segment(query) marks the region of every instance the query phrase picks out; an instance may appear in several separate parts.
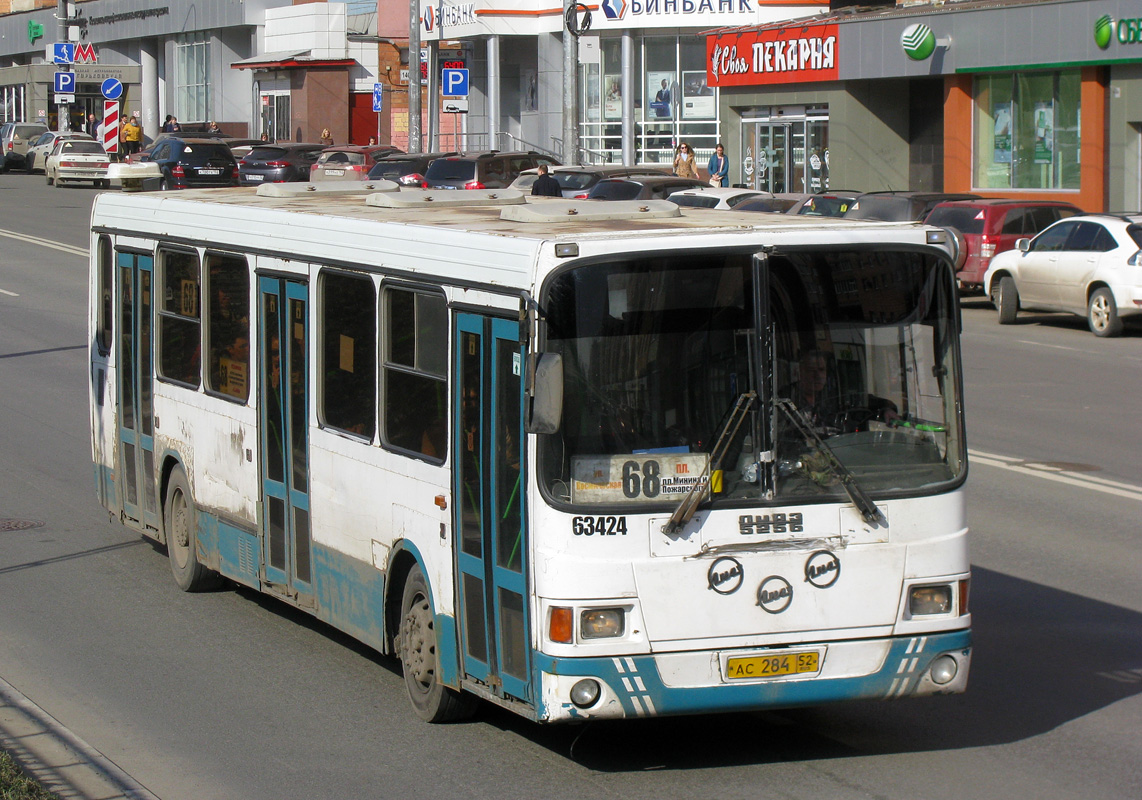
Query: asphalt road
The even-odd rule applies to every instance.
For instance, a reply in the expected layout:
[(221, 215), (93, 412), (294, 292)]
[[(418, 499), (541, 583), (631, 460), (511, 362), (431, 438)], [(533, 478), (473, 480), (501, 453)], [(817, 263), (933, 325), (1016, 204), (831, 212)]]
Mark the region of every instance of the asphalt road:
[[(973, 533), (975, 652), (970, 690), (963, 696), (774, 712), (543, 729), (490, 707), (474, 723), (428, 727), (412, 717), (396, 663), (270, 599), (245, 590), (186, 596), (175, 588), (163, 553), (107, 517), (94, 498), (86, 406), (86, 262), (74, 249), (85, 247), (92, 188), (46, 188), (42, 175), (0, 174), (0, 518), (44, 523), (26, 530), (0, 530), (0, 676), (164, 800), (399, 797), (670, 798), (1124, 798), (1142, 795), (1142, 596), (1137, 521), (1142, 510), (1142, 328), (1116, 340), (1097, 340), (1079, 319), (1031, 314), (1002, 329), (984, 300), (964, 300), (966, 399), (972, 464), (967, 488)], [(56, 249), (21, 236), (61, 243)]]

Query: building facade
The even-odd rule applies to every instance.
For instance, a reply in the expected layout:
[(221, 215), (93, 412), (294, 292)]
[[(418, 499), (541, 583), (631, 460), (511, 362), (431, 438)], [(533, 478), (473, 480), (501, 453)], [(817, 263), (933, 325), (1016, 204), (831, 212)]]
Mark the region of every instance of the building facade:
[[(265, 131), (271, 138), (316, 141), (322, 129), (329, 127), (338, 143), (359, 139), (362, 144), (377, 130), (377, 117), (372, 112), (371, 97), (377, 71), (377, 46), (373, 35), (351, 43), (346, 3), (318, 3), (295, 6), (288, 0), (163, 0), (149, 5), (137, 0), (88, 0), (74, 4), (68, 39), (78, 45), (74, 67), (52, 63), (52, 45), (59, 40), (55, 3), (9, 1), (0, 11), (0, 119), (42, 120), (54, 129), (59, 126), (53, 78), (57, 71), (74, 69), (77, 87), (69, 107), (70, 128), (79, 129), (90, 112), (103, 117), (105, 79), (115, 79), (124, 87), (119, 100), (121, 113), (139, 112), (147, 138), (157, 135), (167, 115), (174, 115), (185, 128), (200, 127), (213, 120), (230, 136), (256, 138)], [(365, 9), (374, 13), (375, 3), (365, 3)]]
[(779, 191), (811, 191), (825, 188), (972, 191), (982, 195), (1067, 200), (1089, 211), (1142, 209), (1142, 7), (1115, 0), (967, 0), (960, 2), (836, 12), (769, 26), (743, 27), (712, 32), (707, 38), (710, 84), (718, 86), (726, 142), (737, 170), (733, 182)]

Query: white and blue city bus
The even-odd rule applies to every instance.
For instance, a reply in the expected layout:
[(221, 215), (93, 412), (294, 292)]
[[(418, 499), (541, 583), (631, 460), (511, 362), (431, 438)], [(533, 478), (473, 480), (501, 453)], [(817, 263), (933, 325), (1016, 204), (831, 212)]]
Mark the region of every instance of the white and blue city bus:
[(401, 660), (413, 709), (430, 722), (463, 717), (480, 697), (541, 722), (723, 711), (962, 692), (971, 656), (963, 410), (953, 244), (945, 231), (914, 225), (681, 209), (664, 201), (608, 203), (524, 197), (511, 190), (432, 193), (382, 182), (345, 188), (300, 184), (171, 193), (104, 193), (95, 200), (91, 237), (91, 413), (95, 475), (100, 500), (122, 523), (167, 546), (174, 578), (188, 592), (217, 586), (223, 578), (270, 594)]

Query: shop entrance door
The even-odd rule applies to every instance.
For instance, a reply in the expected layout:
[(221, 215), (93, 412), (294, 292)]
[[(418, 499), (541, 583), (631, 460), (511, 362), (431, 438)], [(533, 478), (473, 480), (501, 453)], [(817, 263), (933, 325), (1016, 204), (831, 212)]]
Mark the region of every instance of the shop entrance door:
[(776, 193), (795, 192), (820, 192), (828, 189), (828, 117), (813, 117), (794, 119), (785, 118), (743, 120), (743, 171), (746, 185), (750, 188)]
[(789, 143), (791, 135), (791, 125), (779, 123), (755, 123), (754, 163), (756, 179), (754, 189), (776, 193), (795, 191), (788, 186), (789, 164)]

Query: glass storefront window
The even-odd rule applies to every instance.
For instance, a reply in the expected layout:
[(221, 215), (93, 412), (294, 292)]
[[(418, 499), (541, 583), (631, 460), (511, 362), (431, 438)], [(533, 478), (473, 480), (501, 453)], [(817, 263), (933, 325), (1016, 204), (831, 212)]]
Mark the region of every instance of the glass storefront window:
[(974, 186), (983, 189), (1080, 189), (1080, 160), (1081, 78), (1077, 69), (1068, 71), (990, 75), (976, 78), (974, 85), (975, 125), (975, 162)]
[[(636, 163), (672, 164), (676, 146), (684, 140), (694, 149), (699, 166), (705, 166), (718, 142), (718, 119), (717, 90), (706, 84), (705, 43), (701, 37), (660, 36), (637, 39), (634, 48), (634, 112)], [(585, 64), (580, 66), (580, 134), (582, 146), (599, 161), (617, 163), (622, 161), (622, 39), (613, 36), (600, 42), (601, 57), (599, 64)]]
[(210, 46), (208, 38), (209, 34), (198, 32), (179, 36), (175, 43), (176, 56), (175, 61), (175, 114), (181, 122), (209, 122), (209, 94), (210, 72), (209, 68)]

